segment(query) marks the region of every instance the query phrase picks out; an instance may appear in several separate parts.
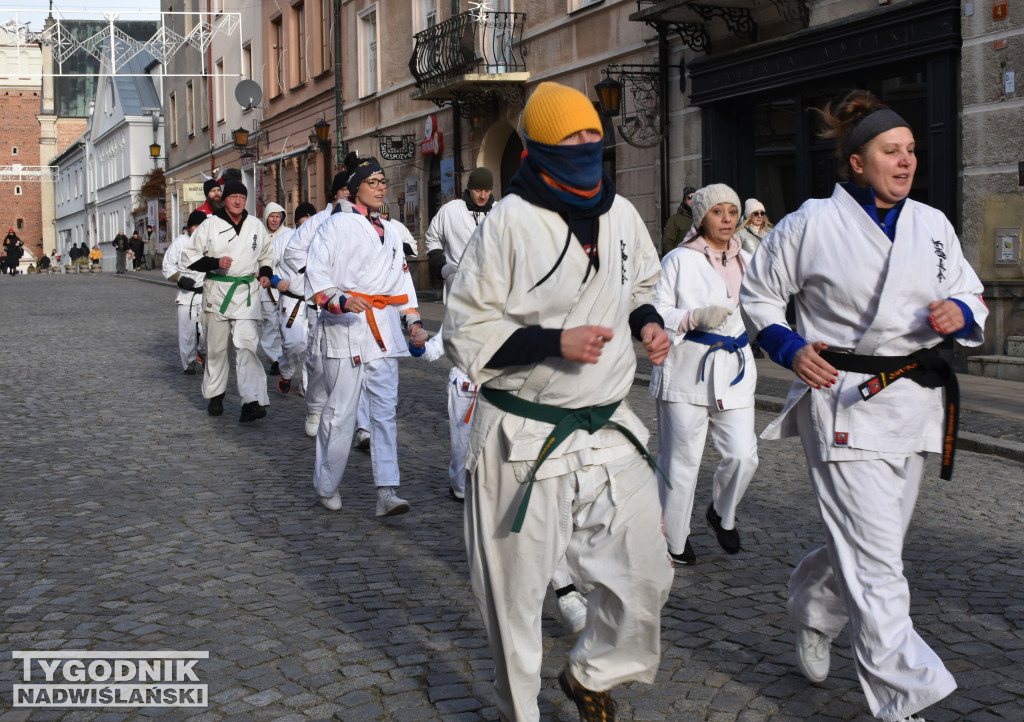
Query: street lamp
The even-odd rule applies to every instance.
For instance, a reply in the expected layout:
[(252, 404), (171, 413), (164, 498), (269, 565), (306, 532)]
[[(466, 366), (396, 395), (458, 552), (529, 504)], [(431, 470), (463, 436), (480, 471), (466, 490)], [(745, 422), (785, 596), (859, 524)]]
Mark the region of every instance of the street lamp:
[(249, 137), (249, 131), (243, 127), (241, 127), (232, 131), (233, 141), (234, 145), (239, 149), (244, 148), (248, 145)]
[(606, 75), (604, 79), (595, 85), (595, 89), (598, 95), (598, 100), (602, 114), (607, 117), (614, 117), (619, 114), (621, 103), (621, 96), (623, 88), (621, 83), (613, 79), (610, 75)]
[[(314, 124), (313, 133), (310, 137), (311, 141), (315, 141), (323, 156), (324, 176), (324, 187), (325, 195), (329, 196), (331, 185), (331, 153), (330, 124), (321, 118)], [(333, 197), (327, 199), (333, 202)]]
[(161, 144), (154, 142), (149, 147), (150, 155), (154, 162), (154, 167), (157, 167), (158, 160), (160, 156), (161, 150)]

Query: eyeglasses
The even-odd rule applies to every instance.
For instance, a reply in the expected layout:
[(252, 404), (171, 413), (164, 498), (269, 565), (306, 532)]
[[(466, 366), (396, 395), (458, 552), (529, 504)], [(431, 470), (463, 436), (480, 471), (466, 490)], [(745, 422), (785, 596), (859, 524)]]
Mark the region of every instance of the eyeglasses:
[(764, 216), (766, 212), (762, 211), (755, 211), (750, 214), (753, 216)]
[(380, 179), (372, 178), (364, 181), (365, 184), (371, 189), (375, 189), (379, 187), (387, 188), (390, 182), (386, 179)]

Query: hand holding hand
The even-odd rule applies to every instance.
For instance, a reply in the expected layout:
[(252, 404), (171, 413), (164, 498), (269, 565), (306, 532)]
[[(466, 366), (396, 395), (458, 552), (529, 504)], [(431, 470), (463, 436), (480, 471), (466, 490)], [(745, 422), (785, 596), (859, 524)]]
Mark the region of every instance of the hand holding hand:
[(270, 288), (271, 284), (270, 279), (264, 276), (260, 276), (258, 280), (262, 288), (266, 289)]
[(697, 329), (705, 332), (713, 330), (722, 324), (728, 317), (731, 312), (730, 309), (718, 306), (708, 306), (696, 309), (692, 313), (692, 318)]
[(815, 342), (806, 345), (799, 349), (793, 357), (792, 369), (798, 377), (813, 388), (819, 389), (823, 386), (827, 388), (831, 386), (838, 374), (835, 368), (820, 356), (819, 352), (828, 348), (824, 342)]
[(563, 330), (560, 339), (560, 345), (563, 358), (572, 361), (587, 363), (597, 363), (599, 359), (605, 343), (613, 337), (613, 330), (604, 326), (588, 325)]
[(641, 341), (650, 361), (654, 365), (661, 365), (667, 357), (671, 344), (667, 334), (659, 324), (650, 322), (641, 329)]
[(289, 290), (290, 286), (289, 282), (285, 280), (278, 281), (277, 290), (283, 293)]
[(954, 333), (960, 330), (964, 327), (965, 322), (962, 310), (958, 304), (949, 299), (933, 301), (928, 307), (930, 314), (928, 318), (929, 324), (935, 332), (941, 335), (946, 335)]

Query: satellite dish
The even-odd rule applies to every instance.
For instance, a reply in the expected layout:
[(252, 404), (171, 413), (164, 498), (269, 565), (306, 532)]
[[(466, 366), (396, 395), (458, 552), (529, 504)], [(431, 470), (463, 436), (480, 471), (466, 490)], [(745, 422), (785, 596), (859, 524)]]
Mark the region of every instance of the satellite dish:
[(241, 106), (247, 110), (259, 105), (262, 100), (262, 91), (258, 83), (249, 79), (244, 79), (237, 84), (235, 91), (235, 99)]

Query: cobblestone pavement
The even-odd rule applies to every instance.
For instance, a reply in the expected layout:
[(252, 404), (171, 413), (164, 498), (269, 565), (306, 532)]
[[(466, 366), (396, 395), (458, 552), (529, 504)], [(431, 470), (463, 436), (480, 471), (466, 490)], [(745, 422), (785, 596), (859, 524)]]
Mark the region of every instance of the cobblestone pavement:
[[(3, 452), (0, 484), (3, 543), (0, 552), (0, 721), (161, 719), (238, 720), (494, 720), (490, 681), (493, 667), (468, 585), (461, 533), (461, 507), (446, 497), (447, 425), (443, 388), (448, 366), (409, 359), (401, 362), (400, 440), (404, 495), (413, 503), (409, 515), (375, 519), (369, 457), (355, 451), (342, 490), (345, 508), (334, 514), (317, 505), (310, 482), (314, 442), (302, 435), (302, 399), (273, 392), (269, 418), (248, 427), (236, 423), (239, 402), (231, 386), (223, 418), (208, 417), (196, 378), (181, 375), (174, 340), (173, 289), (106, 276), (0, 278), (5, 323), (0, 328)], [(614, 692), (622, 719), (730, 721), (871, 720), (855, 675), (846, 634), (834, 645), (833, 672), (825, 684), (811, 685), (797, 672), (784, 610), (787, 576), (800, 557), (823, 539), (798, 445), (790, 441), (762, 444), (760, 469), (739, 511), (745, 551), (731, 558), (716, 549), (709, 530), (695, 526), (696, 567), (679, 569), (663, 624), (664, 653), (657, 684), (624, 686)], [(961, 688), (928, 711), (927, 720), (1024, 720), (1024, 589), (1021, 463), (962, 451), (954, 483), (940, 483), (933, 459), (905, 549), (916, 626), (954, 672)], [(11, 686), (21, 675), (8, 652), (24, 650), (209, 650), (196, 670), (211, 689), (206, 710), (28, 710), (11, 707)], [(545, 604), (542, 717), (576, 720), (555, 681), (572, 642), (558, 623), (553, 596)], [(697, 509), (707, 503), (715, 452), (705, 455)], [(638, 386), (629, 400), (653, 426), (653, 402)], [(759, 429), (771, 416), (758, 413)]]

